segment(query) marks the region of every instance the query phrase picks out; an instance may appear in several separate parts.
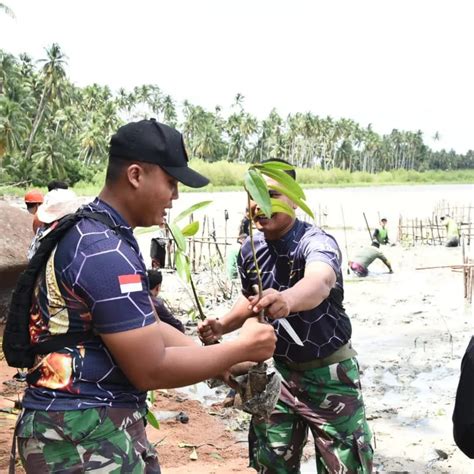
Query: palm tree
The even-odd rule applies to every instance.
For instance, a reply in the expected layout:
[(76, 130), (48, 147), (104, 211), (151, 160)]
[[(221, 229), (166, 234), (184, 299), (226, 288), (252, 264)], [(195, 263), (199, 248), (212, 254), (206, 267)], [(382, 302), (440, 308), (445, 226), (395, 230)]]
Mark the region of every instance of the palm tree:
[(47, 59), (39, 60), (45, 64), (42, 69), (43, 89), (31, 130), (25, 155), (27, 161), (31, 156), (33, 143), (44, 115), (48, 101), (53, 97), (60, 94), (60, 86), (61, 82), (65, 77), (66, 56), (62, 52), (58, 44), (54, 43), (51, 48), (46, 50), (47, 55)]
[(165, 95), (162, 101), (163, 122), (167, 124), (172, 127), (175, 127), (177, 122), (177, 115), (175, 105), (173, 100), (170, 95)]
[(19, 104), (5, 97), (0, 97), (0, 159), (6, 154), (12, 154), (17, 151), (20, 151), (20, 147), (28, 133), (29, 127), (29, 122), (27, 117)]
[(48, 134), (45, 138), (45, 140), (42, 144), (41, 150), (32, 155), (32, 161), (34, 164), (36, 169), (40, 172), (42, 177), (61, 179), (66, 179), (67, 175), (65, 169), (66, 158), (64, 154), (60, 143), (53, 134)]

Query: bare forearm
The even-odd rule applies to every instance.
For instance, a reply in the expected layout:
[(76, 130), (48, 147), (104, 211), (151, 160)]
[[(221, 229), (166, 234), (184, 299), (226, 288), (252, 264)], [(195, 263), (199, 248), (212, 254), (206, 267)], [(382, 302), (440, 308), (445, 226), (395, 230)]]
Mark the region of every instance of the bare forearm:
[(198, 345), (189, 337), (182, 333), (172, 326), (164, 322), (160, 321), (158, 325), (165, 347), (179, 347), (188, 346), (195, 347)]
[(248, 308), (249, 303), (247, 299), (241, 294), (230, 311), (225, 315), (218, 320), (221, 322), (224, 334), (232, 332), (240, 328), (248, 317), (253, 316), (252, 312)]
[(320, 305), (329, 295), (331, 289), (325, 281), (321, 280), (314, 280), (303, 278), (294, 286), (282, 292), (285, 296), (287, 298), (290, 309), (290, 313), (309, 310), (313, 309)]
[(305, 274), (303, 278), (292, 287), (282, 292), (287, 300), (289, 307), (291, 313), (313, 309), (320, 305), (329, 296), (331, 289), (336, 285), (336, 275), (332, 267), (323, 262), (312, 262), (305, 269)]
[(243, 360), (243, 353), (242, 346), (235, 342), (230, 342), (208, 346), (169, 347), (165, 349), (164, 355), (159, 365), (155, 371), (149, 375), (149, 379), (145, 387), (139, 387), (143, 390), (179, 387), (193, 384), (212, 377), (219, 375), (231, 366)]

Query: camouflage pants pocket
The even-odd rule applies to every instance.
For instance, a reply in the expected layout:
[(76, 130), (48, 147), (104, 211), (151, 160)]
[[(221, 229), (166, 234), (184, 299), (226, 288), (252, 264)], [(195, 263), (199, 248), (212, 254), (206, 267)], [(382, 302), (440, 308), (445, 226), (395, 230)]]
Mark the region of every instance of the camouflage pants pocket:
[(123, 409), (103, 407), (71, 411), (53, 412), (26, 410), (22, 415), (17, 428), (18, 444), (20, 457), (27, 473), (81, 473), (85, 472), (106, 473), (160, 473), (157, 454), (147, 441), (143, 422), (144, 410)]
[(315, 442), (316, 458), (315, 462), (319, 473), (327, 473), (366, 474), (372, 471), (373, 451), (371, 445), (371, 432), (367, 423), (360, 385), (358, 363), (354, 358), (328, 366), (304, 371), (292, 371), (283, 364), (275, 363), (282, 377), (282, 390), (279, 401), (268, 422), (258, 422), (253, 419), (249, 437), (250, 465), (261, 473), (299, 473), (301, 454), (305, 443), (307, 430), (311, 429)]
[(270, 474), (297, 474), (300, 470), (300, 462), (303, 448), (306, 443), (308, 429), (306, 424), (302, 420), (295, 416), (295, 413), (289, 407), (282, 403), (278, 402), (269, 422), (258, 421), (253, 418), (250, 426), (249, 437), (250, 466), (261, 473)]

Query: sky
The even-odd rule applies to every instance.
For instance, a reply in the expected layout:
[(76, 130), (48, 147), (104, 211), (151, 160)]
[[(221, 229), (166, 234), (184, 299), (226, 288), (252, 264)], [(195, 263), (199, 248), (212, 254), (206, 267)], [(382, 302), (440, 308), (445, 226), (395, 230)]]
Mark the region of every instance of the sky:
[[(425, 142), (434, 149), (447, 148), (462, 153), (474, 148), (474, 74), (472, 21), (474, 10), (474, 2), (467, 0), (189, 0), (93, 0), (1, 0), (17, 15), (14, 20), (0, 13), (0, 48), (15, 54), (26, 52), (36, 59), (45, 58), (44, 49), (57, 42), (68, 57), (68, 76), (79, 86), (95, 83), (108, 85), (115, 90), (153, 82), (179, 102), (186, 100), (212, 110), (219, 104), (227, 112), (237, 93), (244, 94), (244, 108), (262, 120), (274, 106), (282, 116), (292, 113), (309, 111), (316, 115), (351, 118), (366, 128), (369, 123), (377, 133), (389, 133), (393, 128), (423, 132)], [(441, 136), (439, 141), (432, 140), (436, 131)]]

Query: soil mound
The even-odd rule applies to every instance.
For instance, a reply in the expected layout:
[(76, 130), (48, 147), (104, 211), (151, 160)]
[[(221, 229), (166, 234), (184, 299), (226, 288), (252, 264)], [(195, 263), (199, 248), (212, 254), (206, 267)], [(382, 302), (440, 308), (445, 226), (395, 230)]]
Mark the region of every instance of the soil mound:
[(27, 250), (33, 237), (32, 228), (32, 216), (26, 212), (3, 201), (0, 201), (0, 271), (13, 267), (24, 265), (27, 263)]

